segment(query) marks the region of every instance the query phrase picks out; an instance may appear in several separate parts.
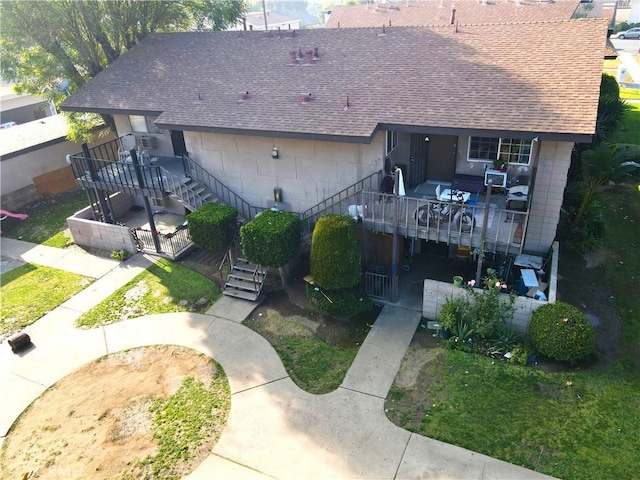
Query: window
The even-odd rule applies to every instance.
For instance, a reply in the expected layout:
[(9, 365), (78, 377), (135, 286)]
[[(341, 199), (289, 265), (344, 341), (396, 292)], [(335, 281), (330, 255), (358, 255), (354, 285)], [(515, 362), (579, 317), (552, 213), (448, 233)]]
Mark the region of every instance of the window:
[(397, 131), (387, 131), (386, 134), (386, 154), (388, 155), (391, 151), (397, 147), (398, 140), (397, 135)]
[(506, 164), (523, 164), (528, 165), (529, 163), (531, 151), (531, 140), (524, 140), (507, 138), (505, 139), (500, 139), (500, 149), (499, 160)]
[(161, 130), (157, 128), (153, 122), (154, 118), (144, 116), (140, 115), (129, 115), (129, 117), (132, 133), (161, 133)]
[(532, 140), (527, 140), (508, 138), (470, 137), (467, 157), (468, 161), (500, 161), (497, 163), (512, 164), (523, 164), (528, 165), (530, 161)]

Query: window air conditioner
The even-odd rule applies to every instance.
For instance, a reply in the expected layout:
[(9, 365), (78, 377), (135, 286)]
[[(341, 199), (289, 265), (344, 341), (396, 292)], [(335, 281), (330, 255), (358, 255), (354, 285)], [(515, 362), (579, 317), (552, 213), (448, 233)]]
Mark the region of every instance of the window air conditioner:
[(140, 139), (140, 143), (142, 148), (147, 149), (151, 149), (156, 148), (157, 144), (157, 140), (156, 137), (148, 136), (141, 136)]

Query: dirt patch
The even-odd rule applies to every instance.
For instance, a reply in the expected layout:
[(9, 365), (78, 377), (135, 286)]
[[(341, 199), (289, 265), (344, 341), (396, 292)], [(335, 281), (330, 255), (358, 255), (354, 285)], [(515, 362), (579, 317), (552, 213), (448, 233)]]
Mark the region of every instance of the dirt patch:
[[(123, 473), (133, 471), (137, 461), (155, 453), (157, 449), (156, 441), (152, 437), (152, 417), (147, 408), (156, 397), (166, 398), (175, 393), (185, 377), (192, 377), (208, 384), (216, 371), (216, 365), (207, 357), (189, 349), (172, 346), (161, 346), (136, 349), (111, 355), (88, 365), (66, 377), (49, 389), (26, 410), (14, 425), (4, 442), (2, 452), (2, 478), (20, 478), (28, 472), (34, 472), (34, 478), (63, 479), (90, 479), (119, 478)], [(185, 474), (199, 464), (217, 441), (217, 437), (211, 437), (201, 450), (205, 454), (192, 459)]]

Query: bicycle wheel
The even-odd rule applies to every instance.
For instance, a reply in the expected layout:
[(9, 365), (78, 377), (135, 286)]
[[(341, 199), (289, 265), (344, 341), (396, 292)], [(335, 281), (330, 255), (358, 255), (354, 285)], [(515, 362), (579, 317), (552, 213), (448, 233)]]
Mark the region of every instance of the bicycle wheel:
[(474, 216), (469, 213), (465, 212), (461, 212), (457, 217), (456, 222), (456, 226), (461, 232), (468, 233), (474, 228), (475, 222)]
[(427, 205), (425, 205), (418, 208), (414, 214), (415, 218), (420, 226), (425, 226), (429, 223), (429, 218), (432, 217), (432, 213), (429, 209)]

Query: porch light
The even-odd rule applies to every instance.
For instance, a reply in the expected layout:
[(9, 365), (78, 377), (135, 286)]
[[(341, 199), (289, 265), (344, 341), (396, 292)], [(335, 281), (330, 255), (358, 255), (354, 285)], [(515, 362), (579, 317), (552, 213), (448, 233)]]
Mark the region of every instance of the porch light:
[(271, 155), (273, 159), (278, 159), (279, 157), (279, 152), (277, 147), (275, 146), (273, 146)]

